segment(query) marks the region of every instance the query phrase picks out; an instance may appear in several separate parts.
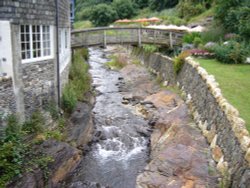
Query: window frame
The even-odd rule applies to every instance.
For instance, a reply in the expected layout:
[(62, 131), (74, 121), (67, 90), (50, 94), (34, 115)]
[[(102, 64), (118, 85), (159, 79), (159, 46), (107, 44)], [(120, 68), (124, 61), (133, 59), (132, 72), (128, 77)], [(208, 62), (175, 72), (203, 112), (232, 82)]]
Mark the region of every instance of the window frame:
[[(48, 60), (54, 58), (54, 47), (53, 26), (49, 25), (33, 25), (23, 24), (24, 25), (20, 25), (20, 45), (21, 59), (22, 63), (29, 63)], [(30, 52), (30, 58), (28, 59), (22, 59), (22, 51), (23, 53), (22, 47), (22, 43), (27, 43), (25, 39), (25, 41), (22, 41), (21, 34), (22, 36), (21, 27), (23, 26), (26, 28), (27, 25), (29, 28), (29, 34), (30, 40), (29, 38)], [(39, 26), (40, 31), (39, 35), (40, 35), (40, 57), (33, 57), (33, 51), (37, 49), (34, 49), (33, 46), (33, 35), (37, 33), (34, 33), (32, 27), (34, 26), (36, 27)], [(44, 37), (43, 26), (48, 27), (49, 27), (49, 33), (47, 33), (45, 30), (45, 34), (50, 34), (49, 35), (49, 40), (46, 39), (46, 41), (44, 40), (43, 35)], [(46, 50), (48, 50), (48, 48), (46, 47), (44, 47), (44, 42), (48, 42), (49, 42), (50, 46), (50, 55), (44, 55)], [(26, 35), (26, 30), (25, 33)]]

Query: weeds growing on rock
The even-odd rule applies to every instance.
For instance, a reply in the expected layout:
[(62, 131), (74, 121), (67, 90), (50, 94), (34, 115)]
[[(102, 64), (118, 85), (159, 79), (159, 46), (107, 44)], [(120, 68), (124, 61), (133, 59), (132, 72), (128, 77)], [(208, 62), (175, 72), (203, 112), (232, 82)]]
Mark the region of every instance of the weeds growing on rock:
[(142, 47), (145, 52), (149, 53), (153, 53), (158, 51), (160, 49), (155, 45), (143, 45)]
[(176, 57), (174, 59), (174, 69), (176, 73), (177, 75), (183, 66), (185, 62), (185, 58), (189, 56), (189, 53), (186, 51), (183, 52)]
[(105, 65), (109, 68), (112, 69), (119, 69), (117, 70), (124, 68), (122, 67), (126, 66), (127, 62), (128, 61), (126, 56), (121, 54), (117, 54), (119, 55), (113, 56), (111, 61), (106, 63)]
[(75, 107), (77, 103), (77, 101), (83, 101), (84, 99), (84, 93), (88, 92), (91, 88), (90, 84), (91, 80), (90, 76), (88, 72), (89, 68), (89, 66), (85, 61), (86, 58), (88, 58), (88, 51), (81, 49), (82, 50), (77, 50), (74, 56), (74, 60), (70, 68), (69, 78), (69, 82), (64, 88), (62, 98), (62, 106), (64, 110), (68, 113), (71, 113)]

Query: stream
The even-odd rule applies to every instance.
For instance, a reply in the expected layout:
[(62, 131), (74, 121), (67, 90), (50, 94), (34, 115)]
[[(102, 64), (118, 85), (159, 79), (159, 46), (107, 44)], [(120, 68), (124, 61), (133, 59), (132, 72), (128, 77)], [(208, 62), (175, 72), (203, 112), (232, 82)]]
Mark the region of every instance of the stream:
[(149, 129), (148, 122), (141, 117), (133, 113), (131, 109), (122, 104), (122, 92), (126, 91), (121, 75), (118, 71), (114, 71), (106, 68), (105, 63), (109, 61), (109, 52), (104, 52), (104, 49), (94, 48), (90, 48), (90, 54), (89, 63), (91, 67), (90, 71), (93, 81), (93, 86), (96, 92), (96, 103), (93, 109), (95, 129), (94, 135), (94, 139), (90, 147), (89, 151), (85, 152), (80, 164), (69, 179), (68, 179), (65, 187), (75, 188), (86, 187), (132, 188), (135, 187), (136, 178), (139, 172), (143, 170), (146, 165), (149, 158), (149, 137), (147, 137), (139, 131), (141, 128), (145, 129)]

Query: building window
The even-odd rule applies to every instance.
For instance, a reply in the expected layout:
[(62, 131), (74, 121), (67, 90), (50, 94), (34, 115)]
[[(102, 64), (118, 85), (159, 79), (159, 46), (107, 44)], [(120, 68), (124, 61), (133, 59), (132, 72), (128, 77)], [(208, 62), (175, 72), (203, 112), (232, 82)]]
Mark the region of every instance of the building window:
[(50, 56), (51, 54), (51, 50), (50, 35), (50, 27), (48, 26), (43, 26), (43, 56)]
[(68, 46), (68, 33), (66, 28), (65, 30), (65, 47), (67, 50)]
[(70, 38), (69, 34), (70, 32), (69, 28), (62, 28), (60, 29), (59, 30), (59, 48), (60, 56), (64, 56), (65, 52), (67, 52), (69, 49), (69, 36)]
[(59, 29), (59, 38), (58, 36), (59, 40), (58, 42), (59, 46), (59, 54), (63, 53), (62, 52), (62, 29)]
[(21, 25), (21, 55), (23, 62), (29, 61), (32, 60), (37, 60), (45, 58), (51, 57), (52, 53), (52, 35), (52, 31), (51, 26), (33, 25)]

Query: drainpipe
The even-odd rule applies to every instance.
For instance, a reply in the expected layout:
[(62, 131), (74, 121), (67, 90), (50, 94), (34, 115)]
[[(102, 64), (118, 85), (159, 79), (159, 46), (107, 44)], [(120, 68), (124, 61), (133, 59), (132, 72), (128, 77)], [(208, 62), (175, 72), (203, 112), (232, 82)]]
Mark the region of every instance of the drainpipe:
[(59, 57), (60, 59), (59, 52), (59, 9), (58, 0), (55, 0), (56, 6), (56, 51), (57, 67), (57, 85), (58, 101), (58, 108), (60, 111), (61, 107), (61, 100), (60, 95), (61, 97), (60, 81), (60, 61)]

